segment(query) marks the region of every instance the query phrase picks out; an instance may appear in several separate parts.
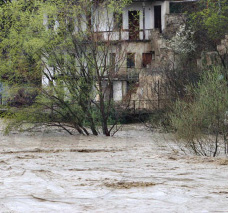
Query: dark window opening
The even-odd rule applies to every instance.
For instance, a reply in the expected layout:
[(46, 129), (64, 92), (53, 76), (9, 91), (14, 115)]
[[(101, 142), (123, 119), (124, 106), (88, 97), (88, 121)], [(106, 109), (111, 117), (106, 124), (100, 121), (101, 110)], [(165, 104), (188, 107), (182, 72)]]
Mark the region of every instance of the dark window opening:
[(87, 24), (87, 29), (91, 31), (92, 29), (92, 15), (90, 11), (86, 16)]
[(111, 66), (115, 65), (116, 53), (110, 53), (110, 64)]
[(142, 58), (142, 67), (145, 68), (149, 68), (151, 66), (152, 60), (155, 60), (155, 56), (154, 52), (149, 52), (151, 53), (143, 53)]
[(55, 22), (55, 20), (53, 16), (48, 16), (48, 29), (53, 30), (54, 30)]
[(154, 62), (155, 58), (155, 52), (153, 51), (151, 52), (152, 56), (152, 59)]
[(102, 90), (104, 94), (104, 98), (107, 102), (108, 101), (113, 99), (113, 92), (114, 94), (113, 86), (113, 82), (111, 82), (103, 81), (102, 84)]
[(135, 82), (129, 82), (128, 80), (127, 85), (127, 92), (131, 91), (129, 92), (131, 92), (135, 86)]
[(110, 66), (110, 72), (113, 73), (117, 70), (115, 70), (116, 64), (116, 53), (110, 53), (110, 62), (109, 60)]
[(128, 53), (127, 56), (127, 68), (135, 68), (135, 53)]
[(114, 13), (113, 18), (113, 30), (115, 31), (123, 29), (122, 28), (123, 21), (122, 18), (122, 14), (116, 13)]
[(155, 27), (154, 25), (155, 29), (159, 29), (160, 32), (162, 32), (162, 28), (161, 17), (161, 6), (160, 5), (158, 6), (154, 6), (154, 21)]
[(73, 33), (75, 29), (75, 23), (73, 19), (72, 18), (68, 18), (67, 23), (67, 28), (69, 32)]
[(139, 20), (140, 16), (138, 15), (140, 14), (139, 11), (129, 11), (129, 15), (128, 13), (129, 19), (129, 40), (138, 40), (139, 38), (139, 30), (140, 32)]

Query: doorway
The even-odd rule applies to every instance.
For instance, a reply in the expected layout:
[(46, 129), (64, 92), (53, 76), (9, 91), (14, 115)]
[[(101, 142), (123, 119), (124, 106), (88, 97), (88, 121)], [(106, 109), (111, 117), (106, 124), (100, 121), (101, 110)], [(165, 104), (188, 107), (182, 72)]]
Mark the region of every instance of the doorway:
[(157, 6), (154, 6), (154, 25), (155, 29), (159, 29), (160, 32), (162, 32), (162, 27), (161, 12), (161, 5)]
[(130, 11), (128, 12), (129, 22), (129, 40), (139, 40), (139, 34), (140, 28), (139, 23), (140, 15), (139, 11)]

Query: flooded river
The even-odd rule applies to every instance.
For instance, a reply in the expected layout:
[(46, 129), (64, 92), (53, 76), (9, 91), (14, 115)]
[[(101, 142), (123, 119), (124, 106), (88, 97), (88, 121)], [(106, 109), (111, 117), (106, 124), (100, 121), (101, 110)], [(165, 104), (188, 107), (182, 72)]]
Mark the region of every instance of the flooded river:
[(94, 212), (104, 213), (109, 212), (157, 213), (170, 212), (194, 212), (198, 213), (215, 212), (228, 212), (228, 160), (187, 156), (179, 152), (174, 152), (167, 146), (169, 137), (161, 134), (147, 131), (141, 126), (127, 126), (117, 133), (114, 138), (87, 136), (71, 136), (59, 130), (51, 131), (44, 130), (31, 134), (12, 134), (8, 136), (0, 136), (0, 212), (5, 213), (17, 212), (26, 213), (33, 212), (37, 213), (42, 212), (46, 213), (57, 212), (61, 213)]

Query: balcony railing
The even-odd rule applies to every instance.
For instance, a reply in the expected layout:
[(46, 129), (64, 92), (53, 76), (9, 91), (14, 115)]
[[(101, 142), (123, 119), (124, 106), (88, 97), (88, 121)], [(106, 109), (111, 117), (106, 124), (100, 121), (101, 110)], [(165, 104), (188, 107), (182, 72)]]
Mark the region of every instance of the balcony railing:
[(115, 103), (115, 107), (117, 111), (123, 111), (127, 109), (127, 113), (128, 115), (133, 114), (146, 113), (150, 113), (154, 111), (163, 109), (170, 104), (170, 100), (168, 97), (162, 96), (156, 96), (158, 97), (153, 99), (135, 100), (130, 100), (116, 101)]
[(113, 80), (120, 80), (135, 81), (139, 81), (139, 77), (140, 73), (143, 74), (143, 73), (152, 76), (160, 76), (163, 72), (163, 70), (158, 68), (132, 68), (122, 67), (120, 68), (122, 69), (117, 72), (113, 71), (113, 73), (109, 73), (109, 76), (105, 75), (104, 74), (104, 78), (111, 78)]
[(121, 71), (117, 72), (114, 72), (109, 75), (111, 76), (109, 76), (105, 75), (104, 78), (109, 78), (111, 77), (112, 80), (121, 80), (134, 81), (138, 81), (139, 79), (139, 74), (141, 70), (142, 69), (132, 68), (121, 68)]
[(124, 30), (116, 31), (103, 31), (95, 32), (96, 37), (98, 40), (109, 41), (145, 41), (149, 41), (151, 38), (153, 29), (148, 29), (135, 31), (131, 31), (128, 29), (122, 29)]

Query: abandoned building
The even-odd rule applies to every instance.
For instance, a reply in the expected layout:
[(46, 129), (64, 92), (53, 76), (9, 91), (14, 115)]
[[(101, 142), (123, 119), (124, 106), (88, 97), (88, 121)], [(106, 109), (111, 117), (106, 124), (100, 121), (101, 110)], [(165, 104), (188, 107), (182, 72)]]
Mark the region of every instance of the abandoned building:
[[(125, 52), (124, 61), (112, 79), (112, 88), (111, 90), (113, 101), (121, 101), (129, 97), (135, 101), (143, 100), (145, 102), (138, 107), (146, 107), (146, 100), (154, 99), (156, 95), (151, 88), (158, 87), (159, 91), (159, 71), (169, 62), (174, 60), (172, 51), (167, 47), (166, 38), (168, 36), (173, 35), (183, 21), (183, 16), (179, 13), (178, 9), (181, 5), (193, 2), (188, 0), (183, 1), (175, 0), (163, 0), (158, 1), (154, 0), (134, 0), (131, 4), (125, 7), (120, 18), (117, 19), (114, 13), (110, 14), (103, 13), (103, 16), (99, 18), (104, 21), (96, 25), (95, 31), (96, 31), (98, 39), (102, 40), (115, 41), (117, 48), (109, 53), (109, 64), (118, 64), (118, 51), (120, 47), (122, 52)], [(43, 80), (43, 84), (47, 83), (45, 78)]]
[[(172, 51), (167, 46), (166, 37), (174, 36), (184, 18), (178, 9), (184, 4), (188, 4), (193, 1), (166, 1), (144, 0), (134, 0), (130, 5), (124, 8), (120, 23), (116, 24), (115, 18), (115, 14), (113, 14), (113, 27), (110, 32), (109, 25), (101, 25), (99, 29), (98, 28), (100, 39), (108, 39), (118, 41), (118, 43), (122, 43), (122, 47), (126, 53), (125, 61), (121, 67), (113, 80), (113, 88), (112, 92), (114, 101), (120, 101), (130, 96), (131, 96), (131, 100), (135, 100), (139, 106), (137, 107), (147, 107), (147, 100), (155, 99), (159, 88), (159, 71), (170, 62), (174, 62)], [(118, 53), (112, 52), (110, 55), (110, 63), (115, 63), (116, 59)]]

